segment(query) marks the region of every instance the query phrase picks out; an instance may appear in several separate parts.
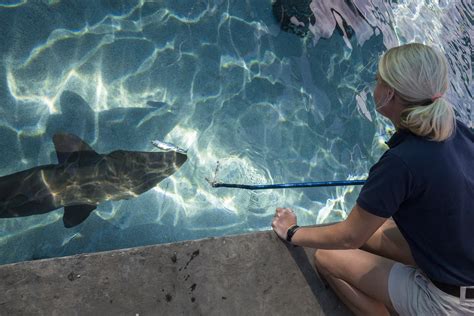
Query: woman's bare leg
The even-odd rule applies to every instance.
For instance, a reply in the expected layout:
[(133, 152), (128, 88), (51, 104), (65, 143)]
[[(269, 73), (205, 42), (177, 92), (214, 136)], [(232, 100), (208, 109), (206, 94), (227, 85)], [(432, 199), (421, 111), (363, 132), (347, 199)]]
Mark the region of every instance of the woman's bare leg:
[(388, 291), (388, 279), (394, 261), (359, 249), (353, 250), (324, 250), (320, 249), (315, 252), (315, 264), (318, 271), (328, 282), (338, 296), (355, 315), (390, 315), (389, 310), (393, 310)]
[(388, 293), (388, 280), (391, 268), (396, 261), (409, 265), (416, 266), (408, 244), (393, 220), (389, 219), (379, 228), (359, 250), (317, 250), (315, 254), (315, 264), (317, 269), (328, 282), (341, 300), (357, 315), (389, 315), (389, 310), (394, 310)]
[(371, 253), (391, 259), (407, 265), (417, 266), (413, 258), (411, 251), (407, 242), (392, 219), (388, 219), (369, 239), (360, 249), (367, 251)]

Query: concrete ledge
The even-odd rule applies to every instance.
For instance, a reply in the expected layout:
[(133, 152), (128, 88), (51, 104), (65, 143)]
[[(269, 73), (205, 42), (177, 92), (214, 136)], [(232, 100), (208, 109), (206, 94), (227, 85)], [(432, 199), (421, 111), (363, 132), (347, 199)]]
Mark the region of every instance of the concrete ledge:
[(114, 251), (19, 263), (0, 266), (0, 315), (202, 315), (350, 315), (349, 311), (340, 303), (331, 290), (327, 289), (318, 277), (313, 268), (311, 250), (289, 246), (279, 240), (272, 231), (236, 236), (215, 238)]

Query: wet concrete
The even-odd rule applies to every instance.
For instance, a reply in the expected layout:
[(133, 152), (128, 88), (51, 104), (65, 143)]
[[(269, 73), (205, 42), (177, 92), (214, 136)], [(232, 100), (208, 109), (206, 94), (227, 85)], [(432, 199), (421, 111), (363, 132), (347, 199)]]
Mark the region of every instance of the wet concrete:
[(0, 315), (202, 315), (350, 315), (349, 311), (340, 303), (331, 290), (327, 289), (314, 270), (311, 250), (290, 246), (279, 240), (272, 231), (237, 236), (216, 238), (137, 248), (12, 264), (0, 266)]

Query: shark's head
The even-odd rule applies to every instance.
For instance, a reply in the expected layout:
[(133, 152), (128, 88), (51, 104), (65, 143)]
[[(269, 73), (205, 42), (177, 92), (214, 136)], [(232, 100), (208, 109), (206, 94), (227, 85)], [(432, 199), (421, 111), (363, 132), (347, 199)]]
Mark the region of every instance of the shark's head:
[(132, 191), (136, 194), (140, 194), (151, 189), (164, 179), (175, 173), (187, 160), (187, 155), (177, 152), (133, 152), (120, 150), (110, 153), (106, 158), (111, 160), (109, 166), (114, 165), (114, 174), (121, 175), (122, 183), (125, 178), (130, 191)]
[(139, 153), (135, 153), (141, 156), (140, 163), (144, 163), (144, 170), (149, 176), (164, 177), (160, 181), (176, 172), (187, 160), (187, 155), (177, 152), (141, 152)]

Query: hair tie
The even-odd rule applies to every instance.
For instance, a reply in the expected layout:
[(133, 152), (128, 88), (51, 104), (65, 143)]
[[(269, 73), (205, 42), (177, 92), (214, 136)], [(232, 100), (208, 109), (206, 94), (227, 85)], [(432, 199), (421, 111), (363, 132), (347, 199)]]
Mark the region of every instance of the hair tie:
[(438, 93), (435, 94), (431, 99), (432, 102), (436, 102), (435, 101), (443, 96), (443, 94), (438, 92)]

